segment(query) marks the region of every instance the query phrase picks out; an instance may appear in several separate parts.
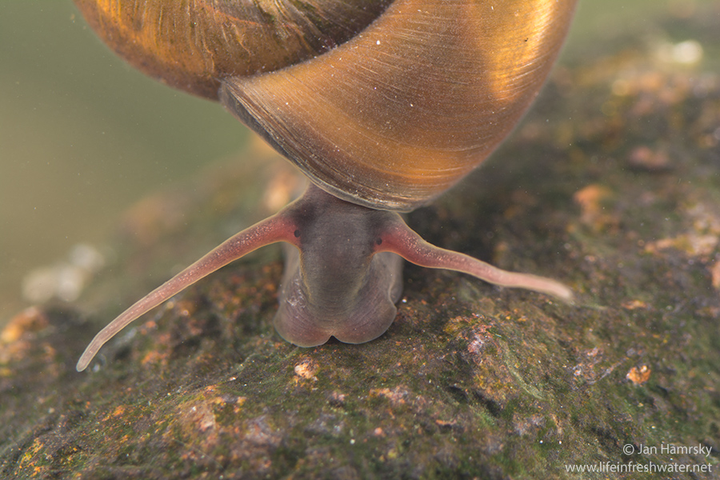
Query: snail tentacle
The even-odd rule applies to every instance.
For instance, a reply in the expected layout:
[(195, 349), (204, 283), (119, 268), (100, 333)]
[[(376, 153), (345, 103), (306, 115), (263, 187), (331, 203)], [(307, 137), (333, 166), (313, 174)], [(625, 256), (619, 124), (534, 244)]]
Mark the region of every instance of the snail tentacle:
[(552, 279), (534, 275), (506, 271), (488, 264), (477, 259), (461, 253), (440, 248), (429, 243), (408, 227), (398, 215), (382, 236), (382, 242), (376, 251), (387, 251), (395, 253), (412, 263), (422, 267), (440, 269), (452, 270), (468, 274), (485, 281), (499, 286), (526, 289), (553, 296), (568, 303), (572, 303), (574, 296), (572, 290), (563, 284)]
[(293, 244), (297, 242), (294, 233), (296, 229), (290, 217), (284, 215), (285, 210), (242, 231), (230, 238), (169, 280), (135, 303), (116, 318), (98, 333), (84, 351), (77, 364), (76, 369), (80, 372), (86, 368), (102, 346), (133, 321), (178, 293), (211, 273), (257, 249), (270, 244), (282, 241)]

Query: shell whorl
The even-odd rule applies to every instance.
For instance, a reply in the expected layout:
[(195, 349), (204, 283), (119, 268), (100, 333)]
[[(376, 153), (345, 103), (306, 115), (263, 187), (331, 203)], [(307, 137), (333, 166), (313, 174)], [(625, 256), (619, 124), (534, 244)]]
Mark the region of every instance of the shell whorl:
[(224, 104), (300, 167), (320, 187), (341, 198), (373, 208), (408, 211), (434, 199), (478, 166), (497, 146), (514, 127), (540, 89), (560, 49), (572, 15), (575, 0), (507, 0), (503, 2), (452, 0), (396, 0), (374, 23), (347, 43), (322, 55), (277, 72), (259, 76), (226, 78), (220, 97)]
[(74, 0), (95, 32), (118, 54), (141, 71), (172, 86), (200, 96), (216, 99), (221, 77), (243, 76), (272, 71), (303, 61), (343, 43), (363, 29), (382, 13), (391, 0), (308, 0), (301, 2), (289, 0)]

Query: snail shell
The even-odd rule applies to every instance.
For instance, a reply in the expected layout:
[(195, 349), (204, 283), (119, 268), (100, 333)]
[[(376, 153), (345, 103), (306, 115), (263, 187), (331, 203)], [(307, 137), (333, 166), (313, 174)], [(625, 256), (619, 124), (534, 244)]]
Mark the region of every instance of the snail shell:
[(576, 0), (328, 0), (324, 1), (238, 0), (75, 0), (92, 26), (113, 49), (135, 66), (173, 86), (220, 102), (303, 170), (313, 183), (302, 197), (273, 216), (235, 235), (123, 312), (93, 339), (76, 366), (82, 371), (105, 342), (138, 317), (206, 275), (264, 245), (282, 241), (290, 246), (274, 324), (282, 338), (301, 346), (322, 345), (332, 336), (346, 343), (363, 343), (382, 335), (394, 320), (401, 289), (401, 257), (420, 266), (460, 271), (498, 285), (530, 289), (571, 301), (572, 290), (554, 280), (500, 270), (474, 258), (430, 245), (409, 228), (396, 211), (408, 211), (435, 198), (480, 164), (514, 127), (539, 90), (566, 35)]
[(328, 0), (321, 2), (294, 2), (287, 0), (230, 1), (206, 0), (74, 0), (77, 6), (98, 36), (118, 54), (139, 70), (176, 88), (211, 99), (217, 99), (221, 79), (233, 76), (246, 76), (276, 70), (310, 58), (348, 40), (374, 20), (386, 7), (390, 0)]
[(209, 98), (219, 97), (225, 106), (293, 162), (319, 187), (347, 201), (373, 208), (408, 211), (435, 198), (480, 164), (514, 127), (540, 89), (563, 43), (576, 0), (399, 0), (393, 1), (331, 0), (324, 2), (282, 2), (206, 1), (75, 0), (92, 26), (113, 49), (135, 66), (175, 87)]

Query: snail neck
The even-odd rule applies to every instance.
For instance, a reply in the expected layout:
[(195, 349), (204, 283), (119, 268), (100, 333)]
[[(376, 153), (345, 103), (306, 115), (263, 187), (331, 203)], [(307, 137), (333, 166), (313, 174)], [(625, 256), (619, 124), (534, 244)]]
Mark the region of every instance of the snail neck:
[(396, 213), (375, 210), (343, 201), (311, 185), (302, 198), (293, 204), (285, 213), (296, 227), (294, 234), (297, 239), (295, 245), (286, 247), (286, 267), (280, 290), (280, 306), (274, 323), (281, 336), (291, 342), (303, 346), (323, 345), (332, 335), (346, 343), (362, 343), (373, 339), (385, 332), (394, 319), (396, 312), (396, 303), (402, 291), (401, 258), (394, 253), (378, 251), (382, 232), (388, 223), (402, 221)]

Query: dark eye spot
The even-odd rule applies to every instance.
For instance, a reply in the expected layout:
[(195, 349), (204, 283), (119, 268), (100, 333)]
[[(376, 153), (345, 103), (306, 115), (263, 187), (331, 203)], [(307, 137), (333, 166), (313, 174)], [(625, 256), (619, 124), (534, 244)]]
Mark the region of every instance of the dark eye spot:
[(378, 237), (375, 242), (378, 246), (382, 244), (383, 242), (382, 238), (380, 238)]
[(300, 237), (300, 231), (299, 229), (294, 231), (294, 235), (296, 238)]

